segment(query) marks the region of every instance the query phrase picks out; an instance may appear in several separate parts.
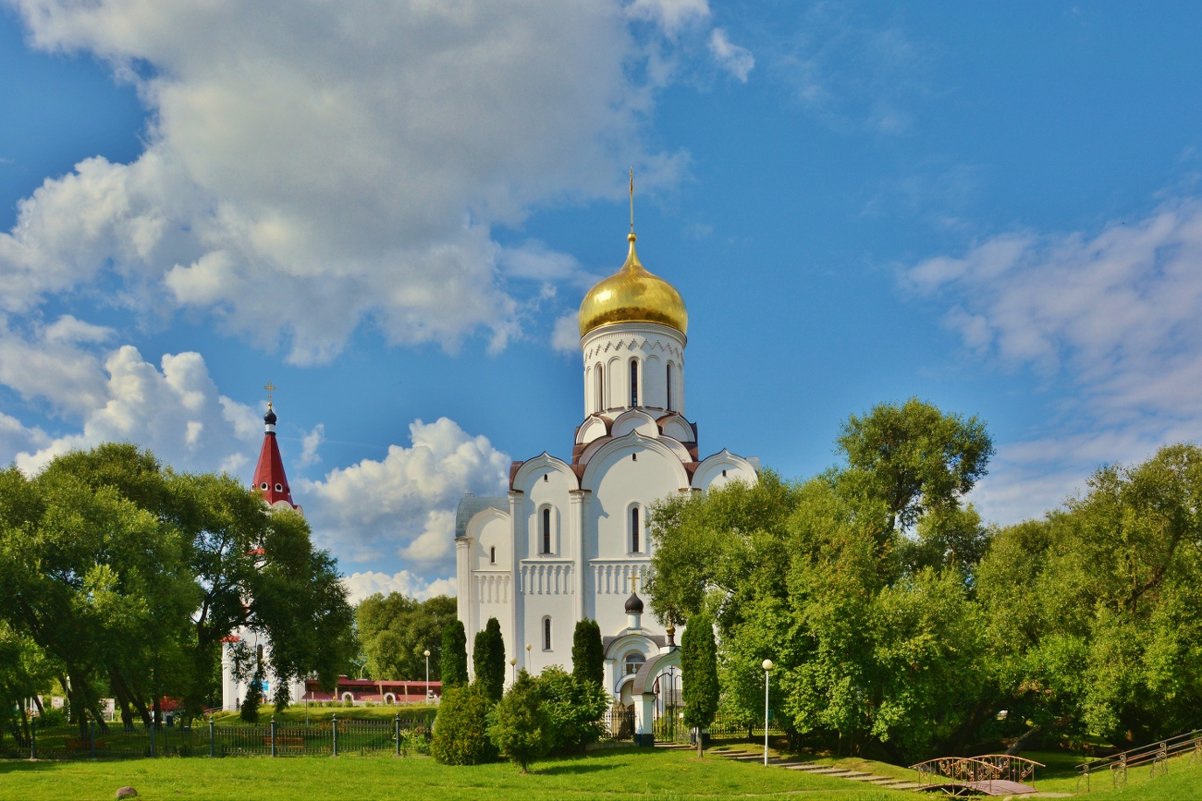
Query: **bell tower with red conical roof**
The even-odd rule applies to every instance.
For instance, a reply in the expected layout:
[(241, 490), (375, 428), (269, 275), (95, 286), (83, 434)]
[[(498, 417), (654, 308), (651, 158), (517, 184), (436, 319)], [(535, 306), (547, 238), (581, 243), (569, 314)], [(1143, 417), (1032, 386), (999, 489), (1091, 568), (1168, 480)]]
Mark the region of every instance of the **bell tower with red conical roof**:
[(300, 509), (293, 501), (276, 437), (276, 425), (277, 420), (270, 394), (275, 387), (270, 383), (265, 387), (269, 393), (266, 413), (264, 417), (264, 436), (253, 478), (253, 487), (271, 508), (285, 503), (289, 508)]

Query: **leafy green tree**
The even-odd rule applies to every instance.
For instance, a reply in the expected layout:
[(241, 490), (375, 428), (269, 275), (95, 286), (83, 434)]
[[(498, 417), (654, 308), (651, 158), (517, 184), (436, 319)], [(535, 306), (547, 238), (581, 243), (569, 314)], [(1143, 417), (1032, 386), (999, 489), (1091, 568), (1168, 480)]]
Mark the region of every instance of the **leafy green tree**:
[(105, 446), (87, 454), (68, 454), (58, 458), (39, 476), (28, 480), (12, 467), (0, 479), (0, 575), (0, 613), (17, 633), (26, 635), (63, 667), (73, 716), (82, 729), (89, 718), (103, 722), (99, 707), (101, 693), (107, 683), (122, 705), (133, 704), (148, 721), (152, 704), (164, 693), (182, 694), (188, 690), (188, 675), (178, 668), (187, 643), (189, 613), (197, 602), (197, 593), (181, 559), (187, 544), (176, 529), (155, 510), (142, 508), (122, 492), (156, 505), (164, 499), (157, 461), (127, 446)]
[[(963, 736), (986, 692), (979, 681), (949, 681), (960, 670), (974, 670), (969, 660), (982, 655), (980, 641), (966, 621), (975, 620), (969, 568), (976, 557), (962, 543), (984, 548), (976, 514), (960, 508), (958, 489), (934, 503), (935, 493), (919, 484), (918, 494), (891, 508), (886, 499), (900, 497), (883, 491), (896, 477), (876, 476), (867, 462), (795, 486), (766, 471), (756, 486), (735, 484), (692, 497), (673, 498), (657, 506), (652, 534), (656, 544), (651, 585), (652, 605), (661, 618), (670, 613), (687, 618), (712, 609), (722, 644), (718, 659), (725, 709), (749, 724), (763, 714), (763, 658), (775, 661), (773, 710), (791, 738), (856, 752), (868, 745), (882, 746), (897, 758), (924, 753)], [(915, 515), (919, 537), (896, 527), (903, 513)], [(922, 683), (926, 675), (943, 677), (944, 683)], [(922, 435), (917, 427), (908, 436)]]
[(503, 694), (505, 674), (505, 649), (499, 622), (494, 618), (490, 618), (483, 630), (477, 633), (474, 640), (473, 657), (473, 665), (475, 673), (475, 680), (493, 701), (499, 701)]
[(443, 628), (440, 651), (440, 675), (443, 688), (465, 685), (468, 681), (466, 646), (466, 634), (462, 621), (454, 620)]
[(452, 765), (470, 765), (486, 763), (496, 759), (497, 751), (489, 737), (487, 730), (489, 715), (495, 703), (478, 683), (449, 688), (443, 693), (434, 724), (431, 743), (431, 753), (438, 763)]
[(681, 666), (683, 681), (684, 723), (694, 729), (699, 757), (703, 754), (703, 731), (713, 723), (719, 704), (719, 686), (717, 668), (717, 653), (712, 623), (708, 615), (703, 612), (692, 616), (682, 638), (681, 653)]
[[(315, 673), (322, 686), (332, 690), (339, 674), (346, 672), (353, 651), (352, 614), (334, 559), (326, 552), (313, 548), (308, 523), (299, 513), (274, 510), (266, 514), (261, 499), (229, 476), (206, 474), (175, 474), (168, 471), (165, 476), (170, 494), (170, 516), (189, 543), (185, 562), (202, 595), (192, 617), (194, 691), (184, 696), (186, 708), (195, 715), (217, 691), (213, 678), (224, 638), (242, 626), (271, 641), (270, 670), (277, 678), (274, 701), (279, 708), (285, 701), (288, 682)], [(240, 675), (249, 677), (256, 667), (258, 656), (243, 648), (235, 650)]]
[(1202, 557), (1202, 450), (1190, 444), (1163, 447), (1153, 458), (1136, 467), (1104, 467), (1091, 478), (1088, 493), (1042, 521), (1022, 524), (1000, 531), (979, 570), (978, 589), (990, 626), (990, 641), (1006, 644), (991, 660), (1011, 718), (1032, 725), (1023, 735), (1035, 734), (1040, 730), (1142, 740), (1162, 737), (1196, 725), (1196, 710), (1202, 706), (1202, 670), (1196, 655), (1202, 652)]
[(601, 683), (566, 672), (559, 666), (553, 665), (544, 669), (536, 679), (539, 700), (549, 720), (549, 749), (555, 753), (581, 753), (590, 744), (599, 740), (604, 729), (602, 719), (610, 704), (610, 698)]
[[(350, 640), (350, 609), (332, 558), (312, 548), (307, 524), (299, 514), (265, 512), (262, 502), (228, 476), (178, 474), (162, 468), (152, 455), (130, 445), (110, 444), (57, 457), (41, 474), (29, 480), (13, 468), (0, 473), (0, 616), (20, 636), (28, 637), (61, 667), (74, 715), (82, 728), (89, 717), (104, 725), (99, 705), (102, 692), (113, 694), (127, 724), (135, 713), (146, 722), (160, 716), (159, 701), (165, 694), (185, 699), (186, 708), (197, 712), (216, 692), (215, 671), (223, 638), (242, 625), (258, 631), (274, 642), (271, 668), (285, 692), (288, 680), (315, 672), (330, 687), (345, 663)], [(243, 664), (248, 676), (255, 666), (248, 654)]]
[(889, 537), (897, 530), (911, 529), (927, 511), (955, 509), (959, 501), (985, 473), (994, 448), (983, 422), (974, 417), (966, 419), (943, 412), (932, 405), (911, 397), (904, 405), (879, 404), (864, 416), (851, 415), (837, 441), (847, 457), (849, 468), (844, 479), (869, 497), (882, 502), (885, 515), (881, 537)]
[(488, 736), (500, 753), (519, 766), (522, 773), (527, 773), (530, 763), (548, 752), (552, 743), (551, 722), (543, 706), (537, 681), (523, 668), (510, 689), (489, 714)]
[(602, 685), (604, 678), (604, 650), (599, 625), (595, 620), (585, 619), (577, 622), (574, 630), (572, 654), (573, 675), (580, 679), (592, 681), (598, 685)]
[(30, 737), (30, 721), (26, 712), (26, 701), (32, 698), (40, 715), (44, 712), (39, 695), (49, 692), (60, 669), (30, 637), (18, 634), (7, 622), (0, 620), (0, 711), (0, 738), (5, 730), (11, 731), (21, 745), (27, 745)]
[(424, 652), (430, 650), (430, 681), (440, 680), (443, 630), (456, 618), (456, 601), (446, 596), (437, 596), (421, 602), (398, 593), (391, 593), (386, 596), (377, 593), (361, 601), (355, 611), (358, 636), (366, 658), (368, 675), (376, 679), (405, 679), (424, 678), (426, 662)]

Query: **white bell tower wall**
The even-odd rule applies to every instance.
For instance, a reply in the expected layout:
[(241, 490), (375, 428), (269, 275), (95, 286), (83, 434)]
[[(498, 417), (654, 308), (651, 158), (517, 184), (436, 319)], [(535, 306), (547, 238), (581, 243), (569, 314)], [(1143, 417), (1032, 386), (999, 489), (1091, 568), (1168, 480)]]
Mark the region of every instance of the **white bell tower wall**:
[(606, 324), (589, 332), (581, 340), (583, 359), (585, 417), (595, 414), (615, 415), (631, 408), (641, 408), (685, 414), (684, 354), (686, 337), (673, 327), (647, 322)]

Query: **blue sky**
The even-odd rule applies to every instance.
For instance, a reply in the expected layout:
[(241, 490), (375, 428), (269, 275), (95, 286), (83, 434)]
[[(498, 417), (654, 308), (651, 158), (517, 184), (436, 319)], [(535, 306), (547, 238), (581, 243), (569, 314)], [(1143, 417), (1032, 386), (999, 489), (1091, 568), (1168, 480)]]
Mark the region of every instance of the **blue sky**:
[(627, 167), (636, 169), (636, 224), (643, 263), (679, 287), (689, 309), (688, 415), (699, 423), (702, 453), (727, 447), (797, 479), (836, 463), (833, 441), (847, 415), (914, 396), (986, 421), (999, 451), (972, 499), (987, 520), (1005, 525), (1058, 507), (1100, 464), (1138, 462), (1166, 442), (1197, 441), (1202, 408), (1202, 50), (1202, 5), (1164, 2), (1143, 11), (1128, 3), (727, 3), (685, 0), (584, 3), (71, 2), (0, 0), (0, 460), (34, 472), (56, 453), (110, 439), (134, 440), (180, 470), (227, 470), (248, 482), (261, 436), (265, 382), (274, 382), (281, 445), (296, 496), (358, 596), (378, 588), (422, 595), (450, 588), (453, 508), (463, 492), (501, 492), (510, 459), (569, 454), (583, 403), (572, 317), (584, 290), (625, 258)]

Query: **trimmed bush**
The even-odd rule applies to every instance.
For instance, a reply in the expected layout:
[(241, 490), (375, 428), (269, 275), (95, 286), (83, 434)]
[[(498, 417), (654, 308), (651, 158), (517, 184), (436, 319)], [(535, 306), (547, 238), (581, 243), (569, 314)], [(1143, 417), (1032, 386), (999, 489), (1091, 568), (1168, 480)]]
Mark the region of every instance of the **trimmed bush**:
[(586, 746), (599, 740), (603, 730), (602, 717), (609, 707), (610, 699), (600, 683), (568, 673), (558, 666), (552, 666), (545, 669), (536, 680), (537, 690), (542, 705), (551, 724), (550, 733), (550, 748), (553, 753), (578, 753), (584, 751)]
[(524, 668), (509, 691), (495, 707), (489, 717), (488, 736), (500, 752), (520, 767), (522, 773), (528, 772), (528, 766), (537, 758), (546, 754), (550, 748), (552, 725), (544, 708), (538, 684)]
[(494, 705), (491, 699), (479, 683), (475, 682), (466, 686), (449, 688), (444, 692), (435, 721), (430, 750), (436, 761), (451, 765), (468, 765), (485, 763), (496, 759), (497, 750), (487, 735), (487, 719)]

